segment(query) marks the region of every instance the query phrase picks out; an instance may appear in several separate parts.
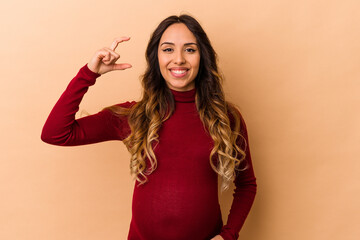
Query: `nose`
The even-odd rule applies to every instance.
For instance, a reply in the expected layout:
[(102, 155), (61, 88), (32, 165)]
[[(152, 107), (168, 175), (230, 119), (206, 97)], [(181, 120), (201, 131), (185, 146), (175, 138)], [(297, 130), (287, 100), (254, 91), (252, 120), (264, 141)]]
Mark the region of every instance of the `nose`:
[(183, 55), (183, 52), (181, 51), (177, 51), (174, 56), (174, 63), (179, 65), (184, 64), (186, 60), (185, 59)]

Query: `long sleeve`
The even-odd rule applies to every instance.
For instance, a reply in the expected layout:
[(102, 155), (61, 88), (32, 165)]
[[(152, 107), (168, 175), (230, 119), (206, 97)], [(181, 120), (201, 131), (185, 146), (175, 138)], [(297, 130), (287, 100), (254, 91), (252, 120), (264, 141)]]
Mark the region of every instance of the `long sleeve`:
[[(250, 151), (249, 147), (248, 136), (246, 127), (245, 122), (240, 114), (240, 124), (241, 128), (240, 131), (242, 135), (246, 140), (246, 157), (244, 162), (243, 167), (247, 164), (247, 169), (243, 171), (238, 171), (234, 180), (235, 188), (233, 196), (233, 202), (228, 217), (227, 224), (223, 226), (220, 235), (226, 240), (234, 240), (238, 239), (240, 229), (241, 229), (245, 221), (253, 203), (256, 194), (257, 188), (256, 180), (251, 159)], [(242, 139), (238, 138), (238, 144), (241, 145), (241, 140)]]
[[(79, 109), (79, 105), (84, 95), (88, 90), (89, 86), (94, 85), (96, 80), (100, 75), (91, 71), (85, 64), (71, 81), (62, 95), (53, 108), (42, 130), (41, 138), (44, 142), (55, 145), (66, 146), (82, 145), (111, 140), (123, 140), (130, 132), (126, 117), (118, 117), (116, 116), (108, 110), (103, 110), (96, 114), (84, 117), (76, 120), (75, 115)], [(118, 105), (124, 107), (129, 107), (136, 102), (126, 102)]]

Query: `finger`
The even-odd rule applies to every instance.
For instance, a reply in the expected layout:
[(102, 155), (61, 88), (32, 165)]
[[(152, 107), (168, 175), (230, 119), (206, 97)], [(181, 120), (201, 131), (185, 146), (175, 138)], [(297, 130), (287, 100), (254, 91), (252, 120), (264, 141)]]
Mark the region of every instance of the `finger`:
[(98, 58), (106, 65), (110, 65), (115, 63), (120, 57), (120, 55), (114, 52), (113, 51), (106, 48), (103, 48), (101, 52), (101, 53)]
[(101, 61), (106, 65), (111, 65), (115, 64), (115, 62), (120, 58), (117, 58), (111, 55), (110, 58), (106, 58), (105, 60), (105, 58)]
[(124, 70), (128, 68), (131, 68), (132, 66), (131, 64), (125, 63), (122, 63), (118, 64), (114, 64), (113, 66), (113, 70)]
[(110, 52), (106, 52), (106, 53), (102, 60), (103, 62), (106, 61), (110, 61), (111, 60), (111, 56)]
[(120, 58), (120, 55), (111, 49), (106, 47), (104, 49), (110, 52), (112, 56), (113, 55), (115, 58), (119, 59), (117, 58)]
[(96, 56), (99, 60), (103, 60), (104, 58), (109, 57), (109, 54), (111, 54), (107, 51), (103, 49), (101, 50), (100, 50), (96, 52)]
[(111, 45), (110, 49), (114, 51), (118, 45), (120, 43), (124, 41), (126, 41), (130, 40), (130, 37), (119, 37), (121, 38), (116, 38)]

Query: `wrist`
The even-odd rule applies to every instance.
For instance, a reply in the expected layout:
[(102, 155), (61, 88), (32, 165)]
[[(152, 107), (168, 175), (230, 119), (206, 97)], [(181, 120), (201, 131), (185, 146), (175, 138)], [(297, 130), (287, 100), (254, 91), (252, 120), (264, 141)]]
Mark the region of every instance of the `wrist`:
[(98, 73), (93, 71), (88, 65), (89, 64), (87, 64), (83, 66), (83, 71), (84, 69), (85, 74), (91, 78), (97, 78), (102, 75)]

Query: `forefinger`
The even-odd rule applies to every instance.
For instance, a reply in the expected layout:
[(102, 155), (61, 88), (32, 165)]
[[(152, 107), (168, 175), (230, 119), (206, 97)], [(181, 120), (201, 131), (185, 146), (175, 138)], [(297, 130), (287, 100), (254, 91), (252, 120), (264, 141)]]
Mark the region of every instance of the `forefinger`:
[(124, 41), (126, 41), (130, 40), (130, 37), (119, 37), (121, 38), (116, 38), (111, 45), (110, 49), (114, 51), (118, 45), (120, 43)]

